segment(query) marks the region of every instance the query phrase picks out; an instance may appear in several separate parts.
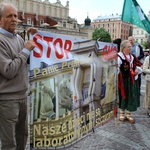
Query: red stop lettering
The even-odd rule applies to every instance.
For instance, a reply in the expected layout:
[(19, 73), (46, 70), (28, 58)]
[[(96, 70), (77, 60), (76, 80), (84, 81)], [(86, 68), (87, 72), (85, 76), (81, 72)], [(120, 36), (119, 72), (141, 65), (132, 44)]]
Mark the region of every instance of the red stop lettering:
[[(51, 51), (54, 50), (55, 52), (55, 56), (59, 59), (61, 59), (65, 57), (67, 59), (69, 58), (68, 54), (70, 53), (72, 45), (72, 42), (70, 40), (66, 40), (64, 41), (60, 38), (58, 38), (54, 39), (53, 37), (43, 36), (43, 40), (42, 37), (42, 36), (38, 34), (36, 34), (33, 39), (36, 44), (38, 49), (39, 49), (39, 52), (37, 52), (33, 51), (33, 55), (38, 58), (42, 57), (43, 55), (43, 45), (38, 42), (38, 40), (45, 41), (46, 41), (47, 45), (48, 49), (47, 47), (46, 57), (48, 58), (52, 57), (51, 55)], [(50, 44), (51, 43), (53, 44)]]
[(102, 57), (106, 60), (113, 59), (117, 59), (117, 47), (115, 46), (111, 46), (105, 45), (102, 52)]
[[(69, 54), (72, 46), (72, 42), (69, 40), (65, 40), (64, 46), (63, 48), (63, 43), (62, 39), (59, 38), (55, 40), (54, 43), (54, 48), (56, 56), (58, 59), (62, 59), (65, 55), (66, 59), (68, 59), (68, 52)], [(60, 52), (58, 50), (56, 46), (57, 45), (59, 44)]]
[(42, 36), (37, 34), (37, 35), (34, 36), (33, 40), (40, 51), (38, 54), (37, 52), (33, 51), (33, 56), (38, 58), (42, 57), (43, 51), (43, 46), (39, 43), (37, 41), (38, 39), (42, 40)]
[(72, 42), (70, 40), (66, 40), (64, 46), (64, 50), (67, 60), (68, 58), (68, 52), (69, 54), (72, 46)]
[(48, 46), (47, 54), (47, 58), (49, 58), (51, 53), (50, 41), (51, 43), (53, 40), (53, 38), (51, 37), (44, 37), (43, 39), (47, 42)]
[[(54, 48), (56, 56), (58, 59), (62, 59), (64, 55), (64, 53), (62, 48), (63, 44), (62, 40), (59, 38), (55, 40), (54, 43)], [(59, 53), (57, 48), (56, 45), (59, 45), (60, 51), (60, 53)]]

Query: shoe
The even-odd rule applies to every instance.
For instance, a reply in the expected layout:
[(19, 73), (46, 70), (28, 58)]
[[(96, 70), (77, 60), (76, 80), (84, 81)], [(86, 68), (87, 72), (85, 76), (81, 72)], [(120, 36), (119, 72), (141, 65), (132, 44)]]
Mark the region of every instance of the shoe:
[(126, 117), (124, 115), (124, 111), (121, 110), (120, 113), (119, 121), (120, 121), (124, 122), (126, 119)]
[(127, 117), (127, 120), (132, 124), (136, 123), (135, 122), (135, 120), (131, 117)]
[(131, 113), (130, 112), (126, 112), (127, 120), (132, 124), (136, 123), (135, 122), (135, 120), (131, 117)]
[(147, 113), (147, 114), (150, 118), (150, 113), (148, 112)]
[(126, 119), (126, 117), (122, 116), (120, 116), (119, 119), (119, 121), (124, 122)]

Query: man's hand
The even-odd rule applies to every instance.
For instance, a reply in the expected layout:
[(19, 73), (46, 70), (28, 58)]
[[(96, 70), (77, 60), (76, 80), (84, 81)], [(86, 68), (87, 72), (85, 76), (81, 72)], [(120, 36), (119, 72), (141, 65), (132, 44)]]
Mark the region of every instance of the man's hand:
[(33, 27), (29, 27), (27, 30), (27, 35), (29, 38), (29, 34), (33, 34), (32, 35), (38, 32), (38, 29)]
[(36, 46), (35, 42), (32, 40), (30, 40), (26, 42), (24, 46), (24, 47), (30, 51), (32, 51)]
[(135, 75), (137, 75), (139, 71), (137, 67), (135, 70)]

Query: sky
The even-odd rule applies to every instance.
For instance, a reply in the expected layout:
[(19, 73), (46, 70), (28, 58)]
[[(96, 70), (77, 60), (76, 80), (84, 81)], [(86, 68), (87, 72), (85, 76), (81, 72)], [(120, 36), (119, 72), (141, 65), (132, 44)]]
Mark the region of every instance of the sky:
[[(91, 21), (99, 16), (102, 16), (116, 14), (118, 13), (120, 16), (122, 13), (122, 11), (124, 0), (69, 0), (69, 15), (71, 18), (75, 18), (78, 22), (79, 24), (83, 23), (88, 15), (91, 20)], [(150, 10), (150, 0), (137, 0), (138, 4), (139, 4), (146, 15), (147, 15)], [(66, 4), (67, 0), (60, 0), (62, 5), (65, 6), (66, 6)], [(51, 4), (52, 3), (54, 3), (58, 0), (49, 0)]]

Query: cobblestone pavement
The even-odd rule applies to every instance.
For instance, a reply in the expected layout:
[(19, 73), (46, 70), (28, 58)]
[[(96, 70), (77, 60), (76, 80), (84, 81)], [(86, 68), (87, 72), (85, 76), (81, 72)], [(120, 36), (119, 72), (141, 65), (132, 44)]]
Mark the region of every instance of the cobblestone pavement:
[[(135, 124), (130, 124), (127, 120), (123, 123), (118, 120), (118, 117), (117, 120), (112, 119), (111, 121), (103, 125), (96, 129), (94, 130), (96, 131), (89, 134), (77, 142), (74, 143), (67, 147), (64, 147), (63, 150), (150, 150), (150, 119), (147, 115), (146, 111), (143, 107), (144, 93), (142, 93), (141, 100), (141, 105), (136, 112), (135, 111), (132, 115), (135, 120)], [(142, 86), (141, 91), (144, 92), (144, 86), (145, 84), (143, 78), (142, 81)], [(26, 150), (30, 150), (30, 145), (29, 140), (27, 146)]]
[(69, 147), (63, 148), (65, 150), (150, 150), (150, 119), (147, 115), (147, 113), (143, 106), (145, 84), (145, 80), (142, 76), (142, 85), (141, 89), (142, 95), (140, 99), (141, 99), (141, 104), (137, 111), (131, 114), (135, 120), (135, 124), (130, 124), (127, 120), (123, 123), (118, 120), (118, 117), (116, 121), (114, 119), (109, 122), (108, 123), (101, 126), (95, 130), (95, 132), (88, 135), (77, 143), (73, 144)]
[(143, 100), (144, 96), (141, 96), (141, 107), (135, 112), (132, 115), (135, 120), (135, 124), (130, 124), (127, 120), (123, 123), (117, 120), (117, 125), (115, 120), (113, 120), (108, 123), (101, 126), (95, 130), (95, 132), (90, 134), (83, 139), (67, 148), (63, 148), (66, 150), (150, 150), (150, 119), (147, 115), (146, 111), (145, 110), (142, 106), (143, 106)]

